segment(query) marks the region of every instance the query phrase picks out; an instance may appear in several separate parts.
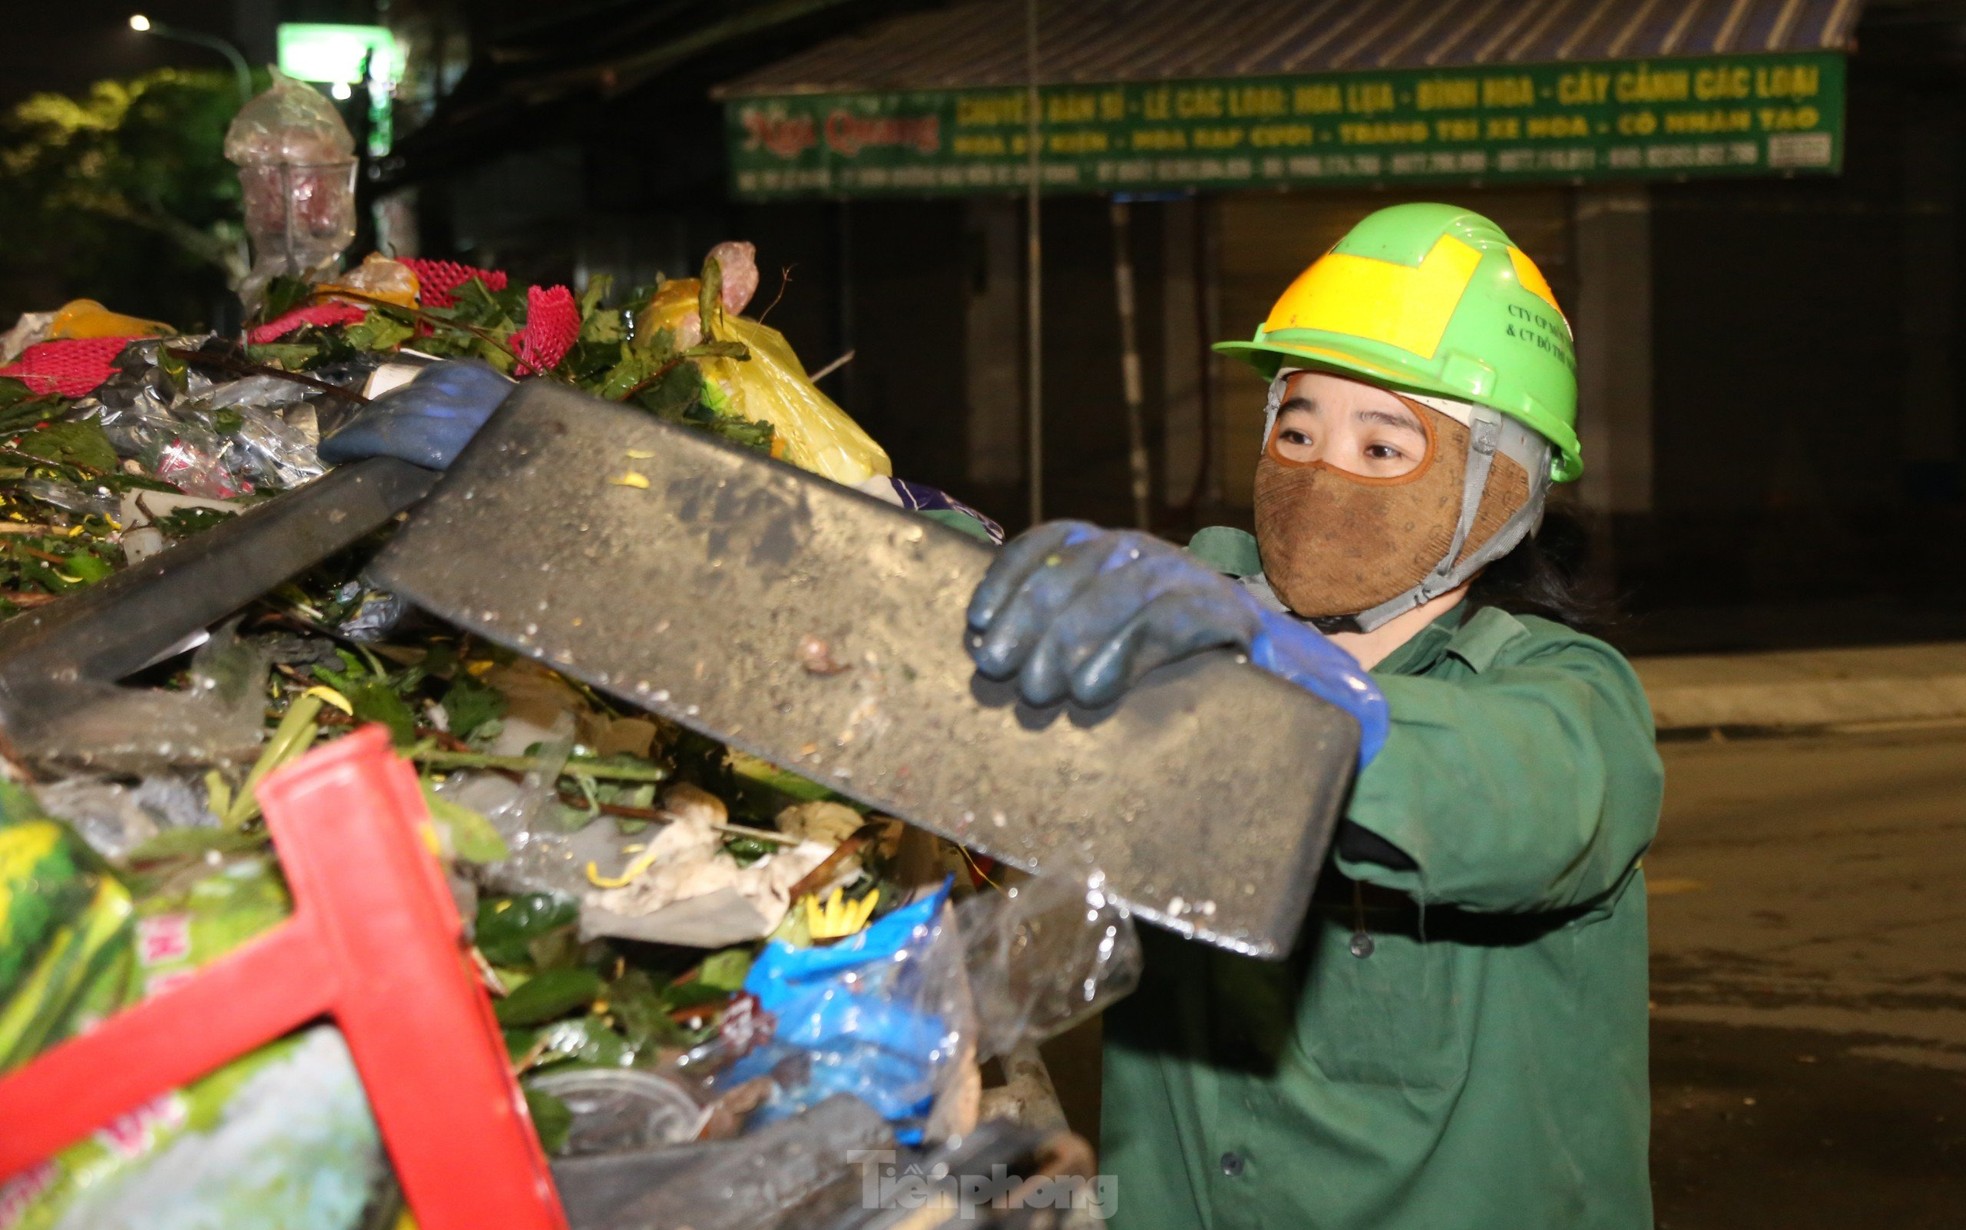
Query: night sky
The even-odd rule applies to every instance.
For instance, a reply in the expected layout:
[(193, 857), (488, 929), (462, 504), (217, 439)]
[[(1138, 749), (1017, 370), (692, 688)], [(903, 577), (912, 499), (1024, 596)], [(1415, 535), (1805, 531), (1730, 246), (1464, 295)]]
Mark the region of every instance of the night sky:
[(20, 3), (7, 5), (5, 38), (0, 38), (0, 106), (9, 107), (30, 94), (43, 91), (78, 93), (97, 80), (128, 77), (166, 66), (227, 70), (226, 61), (216, 52), (193, 45), (137, 33), (126, 25), (130, 13), (141, 11), (156, 21), (232, 39), (254, 65), (270, 62), (272, 55), (273, 0), (63, 0), (59, 3)]

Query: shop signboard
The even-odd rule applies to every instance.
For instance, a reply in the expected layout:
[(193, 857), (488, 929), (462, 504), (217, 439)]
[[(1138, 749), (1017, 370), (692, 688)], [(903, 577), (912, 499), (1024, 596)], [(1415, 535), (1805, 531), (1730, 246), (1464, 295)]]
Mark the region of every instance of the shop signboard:
[[(1046, 192), (1140, 193), (1341, 184), (1565, 182), (1754, 175), (1833, 174), (1841, 169), (1844, 135), (1844, 57), (1835, 52), (1608, 62), (1486, 66), (1281, 77), (1048, 87), (1040, 91), (1038, 174)], [(733, 192), (743, 199), (973, 194), (1022, 190), (1030, 173), (1025, 90), (997, 89), (734, 97), (725, 102)]]

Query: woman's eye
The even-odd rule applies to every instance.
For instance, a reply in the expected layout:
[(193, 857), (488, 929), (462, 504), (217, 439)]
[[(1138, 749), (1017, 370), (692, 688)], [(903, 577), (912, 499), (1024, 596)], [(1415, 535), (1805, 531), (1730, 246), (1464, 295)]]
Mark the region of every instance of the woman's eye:
[(1398, 460), (1403, 456), (1398, 449), (1388, 445), (1380, 444), (1367, 445), (1365, 455), (1372, 460), (1387, 461)]
[(1279, 437), (1283, 442), (1295, 445), (1304, 445), (1308, 446), (1311, 442), (1310, 437), (1300, 430), (1288, 428), (1279, 433)]

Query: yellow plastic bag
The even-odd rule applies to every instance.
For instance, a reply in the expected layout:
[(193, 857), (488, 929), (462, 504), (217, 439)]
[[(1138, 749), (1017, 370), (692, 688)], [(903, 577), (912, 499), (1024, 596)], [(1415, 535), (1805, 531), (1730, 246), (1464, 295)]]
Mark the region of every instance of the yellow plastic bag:
[[(892, 475), (892, 465), (884, 450), (808, 378), (804, 368), (781, 332), (745, 317), (726, 315), (714, 326), (717, 339), (744, 343), (750, 359), (710, 358), (698, 360), (705, 379), (715, 381), (727, 399), (729, 411), (749, 419), (769, 421), (774, 428), (774, 456), (846, 485), (856, 486), (874, 475)], [(702, 325), (696, 320), (700, 282), (694, 278), (666, 282), (654, 295), (649, 312), (654, 325), (675, 330), (680, 343), (687, 345), (700, 338)]]
[(113, 312), (99, 302), (89, 299), (77, 299), (64, 304), (55, 314), (48, 337), (52, 339), (88, 339), (139, 336), (167, 336), (175, 332), (169, 325)]

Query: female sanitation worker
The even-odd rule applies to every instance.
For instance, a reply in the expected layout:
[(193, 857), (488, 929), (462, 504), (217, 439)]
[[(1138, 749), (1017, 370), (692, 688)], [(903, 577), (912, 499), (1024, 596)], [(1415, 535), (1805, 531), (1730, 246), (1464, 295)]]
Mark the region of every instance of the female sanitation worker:
[(1103, 1163), (1118, 1179), (1118, 1227), (1499, 1230), (1649, 1227), (1646, 924), (1640, 858), (1656, 829), (1662, 781), (1648, 706), (1628, 663), (1605, 643), (1483, 596), (1479, 581), (1531, 562), (1547, 486), (1579, 474), (1570, 330), (1538, 270), (1490, 220), (1446, 205), (1404, 205), (1371, 214), (1290, 286), (1252, 342), (1226, 343), (1272, 380), (1256, 485), (1256, 536), (1208, 529), (1184, 552), (1149, 537), (1066, 522), (1039, 526), (1010, 544), (977, 591), (970, 609), (971, 653), (984, 674), (1014, 680), (1029, 701), (1108, 701), (1155, 664), (1224, 645), (1353, 713), (1361, 725), (1361, 765), (1332, 859), (1318, 868), (1313, 915), (1289, 960), (1268, 964), (1156, 935), (1139, 992), (1107, 1015)]

